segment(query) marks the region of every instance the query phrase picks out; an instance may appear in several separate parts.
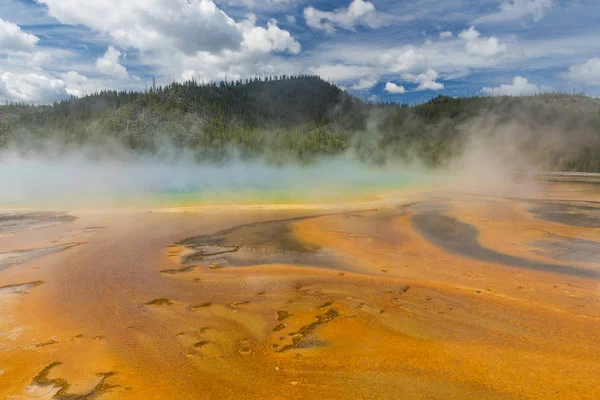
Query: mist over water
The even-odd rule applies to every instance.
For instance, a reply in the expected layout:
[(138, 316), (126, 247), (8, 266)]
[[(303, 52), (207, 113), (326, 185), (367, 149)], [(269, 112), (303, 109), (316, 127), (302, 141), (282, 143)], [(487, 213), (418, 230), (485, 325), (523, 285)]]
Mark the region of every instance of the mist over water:
[(88, 146), (66, 149), (48, 143), (41, 148), (9, 149), (0, 152), (0, 207), (64, 208), (69, 207), (172, 206), (190, 205), (346, 202), (360, 200), (373, 200), (382, 192), (415, 187), (514, 197), (536, 196), (541, 192), (535, 181), (536, 168), (527, 154), (522, 152), (519, 129), (502, 129), (502, 134), (486, 135), (487, 126), (476, 126), (467, 130), (468, 138), (461, 152), (439, 167), (425, 167), (416, 154), (408, 160), (389, 161), (379, 164), (360, 161), (351, 150), (339, 156), (321, 157), (305, 165), (289, 160), (279, 166), (262, 159), (246, 160), (235, 158), (220, 162), (199, 162), (192, 152), (185, 150), (175, 150), (167, 145), (161, 147), (163, 151), (155, 155), (136, 154), (118, 145), (101, 147)]
[(27, 154), (4, 152), (0, 155), (0, 180), (2, 184), (0, 195), (0, 206), (65, 207), (156, 205), (288, 203), (297, 202), (336, 202), (363, 199), (383, 190), (402, 188), (423, 184), (427, 179), (423, 171), (404, 165), (373, 166), (353, 160), (349, 155), (320, 161), (308, 165), (290, 164), (276, 166), (260, 161), (233, 160), (222, 164), (200, 163), (185, 155), (168, 159), (157, 157), (103, 158), (91, 159), (84, 151), (55, 155), (35, 153)]
[[(221, 161), (203, 161), (190, 149), (179, 149), (166, 139), (159, 137), (158, 150), (155, 154), (140, 154), (115, 141), (107, 140), (100, 145), (90, 143), (77, 146), (67, 146), (58, 142), (25, 140), (20, 145), (0, 150), (0, 207), (64, 208), (69, 207), (171, 206), (190, 205), (346, 202), (360, 200), (374, 200), (383, 192), (411, 188), (422, 188), (511, 197), (536, 197), (542, 192), (535, 179), (540, 164), (537, 147), (531, 145), (539, 135), (537, 125), (510, 119), (501, 123), (494, 113), (488, 113), (472, 119), (460, 126), (462, 142), (460, 149), (435, 166), (427, 162), (430, 156), (406, 146), (405, 158), (399, 159), (392, 156), (389, 148), (378, 146), (383, 135), (375, 128), (361, 134), (363, 149), (379, 149), (373, 154), (382, 156), (383, 162), (374, 162), (352, 147), (341, 154), (316, 157), (306, 164), (283, 151), (277, 165), (264, 156), (249, 160), (236, 156), (236, 149), (232, 149), (233, 156)], [(565, 147), (562, 131), (546, 138), (559, 147)], [(569, 148), (581, 148), (575, 142)]]

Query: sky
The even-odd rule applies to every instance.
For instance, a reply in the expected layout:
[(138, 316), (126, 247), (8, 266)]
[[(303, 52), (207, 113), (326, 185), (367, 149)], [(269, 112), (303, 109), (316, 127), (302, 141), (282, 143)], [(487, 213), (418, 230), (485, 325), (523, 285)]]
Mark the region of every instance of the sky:
[(144, 90), (155, 79), (157, 84), (194, 79), (201, 81), (237, 80), (257, 76), (306, 73), (319, 75), (366, 101), (392, 101), (400, 103), (418, 103), (440, 95), (456, 96), (533, 94), (552, 91), (585, 93), (594, 96), (600, 95), (600, 1), (594, 0), (175, 0), (0, 0), (0, 102), (45, 103), (106, 89)]

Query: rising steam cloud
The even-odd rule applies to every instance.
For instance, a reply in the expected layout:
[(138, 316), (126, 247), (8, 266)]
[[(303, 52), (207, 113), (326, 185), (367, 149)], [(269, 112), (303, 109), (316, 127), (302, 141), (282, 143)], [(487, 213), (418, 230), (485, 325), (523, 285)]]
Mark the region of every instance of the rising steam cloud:
[[(528, 111), (508, 113), (502, 110), (485, 110), (458, 126), (460, 147), (443, 162), (434, 166), (423, 161), (423, 154), (408, 146), (404, 150), (405, 156), (400, 160), (379, 144), (382, 137), (380, 127), (385, 115), (375, 109), (367, 121), (365, 131), (356, 137), (356, 143), (344, 154), (317, 158), (310, 163), (300, 163), (291, 159), (276, 165), (264, 158), (246, 159), (236, 156), (220, 162), (199, 162), (197, 156), (184, 149), (175, 149), (167, 143), (161, 144), (159, 153), (142, 156), (116, 144), (98, 146), (91, 144), (66, 149), (48, 142), (29, 147), (26, 143), (0, 151), (1, 206), (64, 207), (108, 206), (122, 205), (237, 204), (287, 202), (335, 202), (371, 198), (382, 191), (418, 187), (517, 197), (539, 196), (541, 190), (535, 180), (537, 170), (544, 167), (544, 157), (557, 149), (568, 149), (575, 154), (590, 143), (589, 128), (572, 118), (552, 121), (552, 125), (543, 123), (545, 115), (533, 117)], [(380, 162), (366, 162), (364, 154), (376, 154)], [(443, 123), (426, 129), (439, 130), (436, 134), (443, 138)], [(572, 135), (570, 129), (577, 129), (577, 135)]]
[(207, 204), (233, 203), (240, 204), (254, 203), (343, 201), (358, 198), (383, 189), (407, 187), (422, 181), (423, 177), (420, 171), (408, 167), (400, 169), (394, 166), (378, 167), (366, 165), (346, 157), (323, 160), (310, 165), (288, 164), (281, 166), (274, 166), (262, 161), (250, 161), (234, 160), (221, 164), (199, 163), (190, 155), (171, 160), (151, 156), (120, 159), (103, 158), (92, 160), (83, 152), (70, 152), (59, 157), (36, 153), (24, 154), (3, 152), (1, 158), (0, 179), (3, 183), (0, 204), (6, 206), (46, 206), (53, 207), (76, 206), (175, 205), (192, 203)]

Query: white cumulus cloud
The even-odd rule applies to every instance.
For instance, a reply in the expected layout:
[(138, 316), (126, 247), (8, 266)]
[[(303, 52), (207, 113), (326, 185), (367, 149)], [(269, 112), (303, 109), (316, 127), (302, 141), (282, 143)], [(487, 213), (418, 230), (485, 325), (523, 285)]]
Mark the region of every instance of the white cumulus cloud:
[(187, 54), (194, 54), (200, 51), (216, 52), (225, 49), (238, 49), (243, 41), (242, 33), (234, 20), (217, 7), (212, 0), (143, 0), (129, 1), (117, 0), (87, 1), (83, 6), (80, 0), (37, 0), (37, 2), (46, 5), (51, 16), (66, 24), (80, 24), (113, 37), (119, 45), (125, 48), (135, 48), (146, 51), (169, 48), (175, 48)]
[(333, 11), (323, 11), (310, 7), (304, 8), (304, 15), (307, 25), (312, 28), (325, 31), (329, 33), (334, 33), (337, 27), (352, 31), (357, 26), (366, 26), (372, 28), (377, 28), (391, 24), (390, 18), (385, 14), (377, 12), (373, 3), (362, 0), (352, 0), (347, 8), (340, 8)]
[(439, 77), (438, 73), (434, 69), (429, 69), (423, 73), (417, 74), (403, 74), (402, 79), (408, 82), (415, 83), (419, 84), (415, 90), (419, 91), (432, 90), (440, 90), (444, 88), (444, 84), (436, 81)]
[(576, 64), (571, 66), (566, 74), (567, 78), (573, 81), (591, 85), (600, 85), (600, 58), (593, 58), (582, 64)]
[[(276, 73), (291, 72), (289, 63), (277, 57), (277, 53), (286, 52), (294, 55), (301, 51), (301, 44), (293, 38), (289, 32), (278, 27), (276, 20), (272, 19), (264, 27), (256, 25), (256, 17), (251, 14), (239, 22), (230, 17), (211, 0), (139, 0), (133, 1), (111, 0), (87, 2), (83, 8), (79, 0), (35, 0), (47, 6), (49, 14), (64, 24), (81, 24), (112, 39), (115, 48), (139, 51), (139, 61), (155, 70), (158, 78), (165, 81), (167, 76), (178, 79), (188, 76), (209, 80), (230, 79)], [(113, 76), (125, 77), (125, 71), (113, 54), (100, 58), (98, 69)]]
[(500, 43), (498, 39), (494, 36), (487, 37), (481, 37), (480, 33), (476, 30), (474, 26), (471, 26), (470, 28), (461, 32), (459, 36), (465, 43), (465, 49), (468, 54), (488, 58), (499, 55), (505, 52), (508, 47), (504, 44)]
[(387, 82), (384, 90), (389, 93), (394, 94), (401, 94), (405, 93), (405, 89), (402, 85), (398, 85), (392, 82)]
[(86, 76), (80, 74), (75, 71), (69, 71), (60, 75), (62, 80), (66, 83), (66, 90), (68, 94), (73, 96), (80, 97), (84, 95), (85, 91), (85, 87), (89, 80)]
[(483, 87), (482, 92), (487, 95), (498, 96), (515, 96), (532, 95), (540, 93), (551, 92), (552, 88), (548, 86), (539, 86), (530, 82), (525, 78), (520, 76), (514, 77), (513, 84), (503, 84), (497, 87)]
[(259, 26), (255, 26), (256, 22), (255, 16), (251, 15), (245, 22), (246, 28), (244, 32), (244, 37), (243, 46), (247, 48), (251, 51), (258, 51), (264, 53), (269, 53), (273, 51), (287, 51), (292, 54), (298, 54), (301, 49), (300, 45), (291, 35), (287, 30), (283, 30), (278, 27), (276, 19), (271, 19), (268, 23), (266, 29)]
[(23, 32), (19, 26), (13, 23), (0, 18), (0, 53), (11, 51), (24, 51), (28, 52), (34, 50), (39, 38), (31, 34)]
[(110, 45), (105, 54), (101, 57), (97, 59), (96, 63), (96, 67), (98, 71), (104, 74), (120, 78), (127, 78), (129, 74), (124, 66), (120, 64), (120, 58), (122, 53)]
[(399, 55), (393, 55), (389, 53), (384, 53), (380, 58), (380, 63), (386, 66), (387, 69), (391, 72), (400, 72), (404, 73), (421, 71), (425, 69), (427, 65), (427, 58), (420, 52), (411, 47), (404, 49)]
[(68, 97), (65, 81), (39, 73), (19, 73), (5, 72), (0, 75), (0, 94), (10, 101), (21, 102), (49, 103), (55, 100)]

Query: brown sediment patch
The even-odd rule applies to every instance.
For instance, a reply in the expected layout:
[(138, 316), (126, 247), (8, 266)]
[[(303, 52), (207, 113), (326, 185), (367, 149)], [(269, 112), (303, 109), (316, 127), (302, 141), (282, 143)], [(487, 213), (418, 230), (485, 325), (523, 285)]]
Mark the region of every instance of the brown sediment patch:
[(0, 253), (0, 272), (4, 269), (22, 264), (27, 262), (50, 254), (64, 251), (76, 246), (83, 244), (81, 241), (76, 243), (68, 243), (56, 246), (28, 249), (19, 249)]
[(312, 322), (309, 324), (303, 326), (296, 331), (287, 334), (292, 337), (292, 343), (277, 349), (276, 352), (283, 352), (289, 350), (293, 348), (298, 348), (306, 340), (307, 336), (313, 332), (319, 325), (326, 324), (332, 321), (339, 316), (338, 311), (332, 308), (323, 314), (315, 316), (316, 321)]
[(555, 201), (551, 202), (547, 201), (538, 201), (528, 210), (538, 218), (547, 221), (571, 226), (591, 228), (600, 228), (600, 202), (580, 201)]
[(39, 286), (45, 283), (44, 281), (34, 281), (32, 282), (23, 283), (17, 284), (12, 284), (0, 286), (0, 292), (7, 291), (5, 292), (18, 293), (25, 293), (25, 291), (31, 288)]
[(487, 262), (521, 268), (594, 278), (599, 278), (599, 273), (593, 270), (569, 265), (551, 264), (522, 258), (502, 253), (482, 246), (478, 241), (479, 231), (474, 226), (458, 220), (454, 218), (436, 211), (423, 211), (412, 216), (410, 220), (414, 227), (431, 243), (453, 253)]
[(58, 344), (58, 341), (52, 339), (45, 342), (41, 343), (35, 345), (36, 348), (43, 347), (55, 344)]
[(39, 212), (27, 213), (18, 212), (14, 213), (0, 213), (0, 234), (13, 233), (22, 231), (38, 229), (52, 226), (63, 223), (75, 221), (77, 218), (66, 213), (48, 212)]
[(174, 303), (170, 300), (165, 298), (158, 298), (160, 299), (155, 299), (146, 303), (145, 304), (145, 305), (150, 306), (169, 306), (173, 304)]
[(277, 320), (280, 321), (284, 320), (290, 316), (291, 314), (287, 311), (283, 310), (281, 311), (277, 311)]
[(190, 309), (194, 310), (196, 309), (203, 308), (207, 308), (213, 305), (212, 304), (211, 302), (206, 302), (198, 305), (194, 305), (190, 306)]
[(328, 253), (317, 244), (302, 241), (294, 232), (294, 224), (309, 219), (323, 217), (331, 214), (300, 217), (241, 225), (217, 232), (211, 235), (202, 235), (186, 239), (175, 244), (184, 246), (193, 252), (182, 257), (182, 264), (200, 262), (214, 265), (209, 269), (217, 269), (216, 265), (221, 266), (244, 266), (274, 264), (296, 264), (322, 266), (336, 268), (342, 263), (342, 257)]
[(310, 252), (318, 250), (317, 246), (304, 244), (294, 237), (292, 231), (289, 227), (290, 223), (303, 220), (312, 217), (297, 217), (283, 220), (260, 222), (242, 225), (220, 231), (210, 235), (202, 235), (187, 239), (176, 244), (196, 249), (199, 256), (206, 256), (213, 255), (220, 252), (208, 251), (204, 248), (222, 248), (221, 253), (234, 252), (238, 251), (242, 246), (251, 248), (266, 249), (301, 252)]
[(545, 234), (542, 238), (531, 242), (530, 245), (535, 247), (534, 253), (547, 256), (553, 259), (570, 262), (600, 263), (600, 242), (573, 237), (569, 237), (551, 234)]
[[(203, 261), (212, 257), (223, 255), (225, 254), (238, 252), (240, 248), (237, 246), (224, 247), (210, 246), (206, 246), (202, 248), (196, 247), (193, 248), (197, 251), (186, 256), (185, 256), (183, 261), (184, 263), (197, 262)], [(212, 268), (213, 270), (221, 267), (217, 265), (213, 265)], [(207, 251), (208, 248), (213, 249), (217, 249), (214, 251)]]
[(99, 381), (89, 392), (82, 394), (67, 393), (71, 386), (69, 382), (64, 379), (58, 378), (49, 379), (50, 370), (58, 366), (63, 364), (59, 362), (53, 362), (40, 371), (33, 379), (30, 385), (36, 387), (54, 387), (57, 391), (52, 398), (56, 400), (89, 400), (94, 399), (120, 386), (117, 385), (111, 385), (106, 382), (109, 378), (117, 374), (113, 372), (103, 373), (99, 373), (95, 376), (99, 377)]
[(204, 341), (201, 341), (194, 343), (192, 347), (196, 349), (201, 348), (209, 344), (211, 342), (207, 340), (202, 340)]
[(177, 269), (173, 269), (161, 270), (160, 273), (165, 274), (177, 274), (189, 272), (193, 271), (197, 266), (195, 265), (191, 266), (184, 267)]
[(82, 231), (95, 231), (102, 230), (108, 228), (105, 226), (88, 226), (90, 227), (86, 227), (82, 228)]

